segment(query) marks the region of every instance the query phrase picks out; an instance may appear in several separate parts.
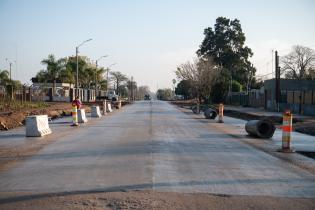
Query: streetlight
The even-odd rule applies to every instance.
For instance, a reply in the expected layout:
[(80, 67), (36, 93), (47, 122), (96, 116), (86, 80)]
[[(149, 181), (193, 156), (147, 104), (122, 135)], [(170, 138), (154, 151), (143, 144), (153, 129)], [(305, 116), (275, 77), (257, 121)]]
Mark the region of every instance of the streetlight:
[(79, 88), (78, 90), (79, 86), (78, 75), (79, 74), (78, 71), (78, 56), (79, 50), (78, 52), (79, 47), (83, 45), (85, 43), (92, 40), (93, 39), (89, 39), (84, 41), (82, 43), (76, 47), (76, 91), (77, 89), (76, 94), (76, 96), (79, 96)]
[(109, 78), (108, 80), (109, 76), (109, 73), (110, 67), (117, 64), (118, 63), (114, 63), (110, 65), (106, 68), (107, 70), (107, 90), (106, 91), (108, 92), (109, 87), (108, 89), (109, 85)]
[(95, 77), (95, 97), (97, 94), (97, 81), (96, 77), (97, 73), (98, 61), (103, 58), (107, 57), (109, 55), (106, 55), (99, 57), (96, 61)]

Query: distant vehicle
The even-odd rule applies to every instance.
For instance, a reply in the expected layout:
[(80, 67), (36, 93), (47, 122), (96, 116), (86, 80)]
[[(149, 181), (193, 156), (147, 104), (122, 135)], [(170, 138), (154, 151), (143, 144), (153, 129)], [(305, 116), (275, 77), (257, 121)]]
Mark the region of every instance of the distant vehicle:
[(151, 96), (148, 94), (147, 93), (144, 97), (144, 100), (151, 100)]
[(116, 94), (114, 90), (108, 90), (110, 91), (106, 92), (105, 96), (98, 96), (97, 99), (100, 100), (104, 100), (104, 99), (113, 101), (117, 101), (119, 100), (119, 96)]
[(114, 90), (109, 90), (107, 93), (106, 99), (107, 98), (109, 100), (114, 101), (118, 101), (119, 100), (119, 96), (116, 94)]

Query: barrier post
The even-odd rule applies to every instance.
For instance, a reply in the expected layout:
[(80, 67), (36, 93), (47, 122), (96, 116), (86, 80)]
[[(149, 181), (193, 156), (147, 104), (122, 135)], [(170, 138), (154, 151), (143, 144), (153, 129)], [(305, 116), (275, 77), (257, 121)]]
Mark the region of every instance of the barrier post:
[(218, 123), (223, 123), (224, 121), (223, 120), (224, 106), (221, 102), (219, 105), (219, 116)]
[(289, 153), (294, 152), (294, 151), (291, 147), (291, 140), (292, 124), (292, 120), (293, 116), (291, 112), (289, 111), (285, 111), (283, 115), (283, 119), (282, 134), (282, 149), (279, 151)]
[(118, 103), (118, 107), (116, 108), (121, 109), (121, 100), (119, 100)]
[(72, 107), (72, 122), (73, 122), (72, 126), (78, 126), (79, 124), (78, 123), (78, 119), (77, 106), (75, 105), (73, 106)]
[(198, 101), (197, 104), (196, 109), (198, 115), (200, 112), (200, 103)]

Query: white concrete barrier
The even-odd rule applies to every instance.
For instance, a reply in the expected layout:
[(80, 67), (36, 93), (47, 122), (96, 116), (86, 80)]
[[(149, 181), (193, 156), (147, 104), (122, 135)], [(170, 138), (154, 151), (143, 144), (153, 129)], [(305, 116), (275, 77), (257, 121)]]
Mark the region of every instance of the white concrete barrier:
[(92, 106), (91, 109), (91, 117), (93, 117), (100, 118), (101, 116), (101, 114), (99, 106)]
[(117, 105), (117, 109), (121, 109), (122, 104), (121, 106), (121, 100), (119, 100)]
[(86, 109), (79, 109), (78, 112), (78, 122), (81, 123), (86, 123), (88, 121), (86, 117), (85, 110)]
[(103, 108), (103, 110), (102, 114), (104, 115), (108, 114), (106, 113), (107, 111), (107, 104), (106, 106), (107, 102), (105, 99), (102, 104)]
[(28, 116), (26, 119), (26, 136), (29, 137), (40, 137), (52, 133), (51, 129), (49, 128), (48, 121), (48, 116), (46, 115), (36, 115), (32, 116)]
[(111, 107), (111, 103), (107, 103), (107, 111), (109, 112), (113, 112), (112, 108)]

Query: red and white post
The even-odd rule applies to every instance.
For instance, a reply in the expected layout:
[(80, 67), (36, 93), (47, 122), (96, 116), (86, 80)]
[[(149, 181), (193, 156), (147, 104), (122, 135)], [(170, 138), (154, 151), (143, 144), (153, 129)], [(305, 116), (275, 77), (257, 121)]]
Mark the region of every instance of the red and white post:
[(79, 125), (78, 122), (78, 118), (77, 107), (78, 106), (74, 105), (72, 107), (72, 119), (73, 123), (72, 126), (78, 126)]
[(219, 118), (218, 123), (223, 123), (224, 121), (223, 120), (224, 106), (221, 102), (219, 105)]
[(283, 118), (282, 135), (282, 145), (281, 152), (288, 152), (286, 153), (294, 152), (294, 151), (291, 147), (291, 140), (292, 124), (292, 120), (293, 116), (290, 111), (285, 111), (284, 115), (283, 113)]

